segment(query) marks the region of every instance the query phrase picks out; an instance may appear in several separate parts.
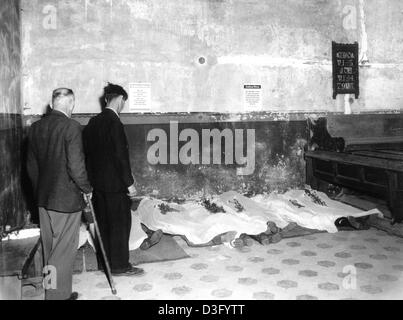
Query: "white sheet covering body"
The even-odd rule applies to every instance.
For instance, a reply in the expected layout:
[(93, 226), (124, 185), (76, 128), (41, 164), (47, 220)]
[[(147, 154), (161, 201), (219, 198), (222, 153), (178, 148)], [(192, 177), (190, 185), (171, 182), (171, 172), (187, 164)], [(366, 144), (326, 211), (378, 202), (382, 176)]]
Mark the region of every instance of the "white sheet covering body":
[(38, 228), (33, 228), (29, 229), (23, 229), (12, 233), (7, 235), (2, 241), (13, 240), (20, 240), (29, 238), (36, 237), (40, 236), (40, 229)]
[(351, 216), (356, 218), (374, 214), (381, 215), (383, 214), (377, 209), (366, 211), (361, 210), (343, 203), (330, 199), (326, 194), (311, 190), (325, 205), (318, 204), (303, 190), (291, 190), (283, 194), (272, 193), (266, 196), (259, 195), (254, 197), (253, 200), (262, 205), (267, 206), (270, 210), (278, 213), (282, 219), (288, 223), (294, 222), (303, 227), (311, 229), (315, 229), (332, 233), (338, 232), (335, 222), (338, 218)]
[[(311, 191), (324, 205), (319, 204), (303, 190), (292, 190), (282, 194), (272, 193), (268, 195), (260, 195), (250, 199), (232, 191), (213, 198), (214, 203), (223, 207), (226, 213), (211, 213), (200, 204), (196, 202), (190, 202), (180, 205), (149, 198), (142, 200), (138, 208), (139, 220), (150, 229), (155, 230), (161, 229), (165, 233), (185, 236), (192, 244), (206, 244), (216, 236), (228, 232), (235, 232), (238, 236), (243, 233), (253, 235), (259, 234), (267, 230), (267, 222), (274, 222), (279, 228), (283, 228), (292, 222), (306, 228), (319, 230), (334, 233), (338, 231), (335, 222), (338, 218), (351, 216), (358, 217), (374, 214), (381, 215), (380, 211), (376, 209), (368, 211), (364, 211), (331, 199), (321, 192)], [(162, 202), (176, 211), (163, 214), (158, 207)], [(239, 212), (239, 204), (243, 209)]]
[(129, 241), (129, 251), (135, 250), (136, 249), (140, 247), (144, 240), (148, 238), (147, 234), (144, 231), (141, 226), (141, 223), (136, 210), (136, 212), (131, 211), (132, 215), (132, 224)]
[(184, 235), (191, 242), (196, 245), (205, 244), (212, 240), (215, 236), (229, 232), (236, 232), (238, 237), (241, 233), (252, 234), (259, 234), (263, 232), (267, 229), (267, 219), (262, 215), (250, 215), (246, 212), (237, 212), (228, 206), (223, 206), (226, 213), (212, 213), (196, 202), (191, 202), (180, 205), (169, 203), (169, 207), (178, 211), (162, 214), (158, 206), (164, 202), (159, 200), (147, 198), (142, 200), (137, 210), (139, 215), (140, 221), (152, 230), (156, 230), (160, 229), (169, 234), (180, 235)]
[[(219, 235), (230, 232), (236, 233), (236, 238), (242, 234), (257, 235), (267, 230), (267, 222), (274, 222), (279, 228), (283, 228), (292, 222), (306, 228), (319, 230), (334, 233), (338, 231), (335, 222), (338, 218), (347, 216), (360, 217), (373, 214), (382, 215), (380, 211), (376, 209), (364, 211), (340, 202), (332, 200), (323, 192), (311, 191), (324, 205), (317, 204), (304, 190), (292, 190), (282, 194), (272, 193), (268, 195), (260, 195), (252, 198), (248, 198), (234, 191), (227, 192), (213, 198), (213, 202), (225, 209), (226, 213), (211, 213), (199, 203), (194, 201), (180, 205), (173, 203), (167, 203), (156, 199), (146, 198), (142, 200), (136, 212), (132, 212), (132, 225), (129, 244), (129, 250), (136, 250), (147, 237), (141, 226), (141, 222), (151, 230), (161, 230), (165, 233), (175, 235), (182, 235), (195, 245), (206, 244)], [(91, 237), (85, 228), (80, 229), (80, 248), (87, 240), (93, 245)], [(164, 204), (177, 211), (163, 213), (159, 208), (159, 204)], [(241, 212), (239, 206), (243, 207)]]
[[(129, 250), (131, 251), (139, 248), (143, 241), (148, 237), (142, 228), (137, 212), (132, 212), (132, 223), (129, 241)], [(79, 239), (79, 243), (78, 248), (80, 248), (88, 242), (92, 247), (95, 251), (96, 249), (94, 245), (92, 235), (96, 234), (95, 233), (94, 224), (91, 224), (90, 227), (91, 231), (87, 230), (86, 226), (82, 225), (80, 228)]]

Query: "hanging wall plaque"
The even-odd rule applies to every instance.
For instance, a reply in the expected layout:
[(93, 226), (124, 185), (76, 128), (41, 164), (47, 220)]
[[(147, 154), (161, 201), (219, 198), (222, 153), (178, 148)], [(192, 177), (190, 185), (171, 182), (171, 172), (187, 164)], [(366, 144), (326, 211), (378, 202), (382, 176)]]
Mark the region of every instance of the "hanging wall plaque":
[(356, 42), (353, 44), (343, 44), (332, 42), (332, 49), (333, 71), (333, 99), (336, 99), (337, 94), (354, 94), (357, 100), (359, 96), (359, 83), (358, 50), (358, 43)]

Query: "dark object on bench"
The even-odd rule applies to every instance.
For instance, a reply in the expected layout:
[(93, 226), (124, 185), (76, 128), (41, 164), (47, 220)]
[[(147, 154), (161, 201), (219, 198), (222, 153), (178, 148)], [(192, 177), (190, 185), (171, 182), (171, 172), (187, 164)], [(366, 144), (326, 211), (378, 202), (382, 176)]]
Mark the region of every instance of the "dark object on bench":
[[(365, 146), (361, 145), (358, 149), (335, 150), (331, 151), (327, 150), (323, 145), (315, 150), (309, 150), (305, 152), (307, 183), (314, 189), (325, 192), (323, 182), (325, 182), (363, 192), (369, 195), (385, 199), (388, 203), (392, 214), (392, 223), (403, 222), (403, 149), (392, 145), (385, 149), (385, 145), (381, 145), (367, 143)], [(329, 134), (326, 129), (325, 139), (316, 138), (314, 141), (329, 141)], [(307, 146), (313, 145), (311, 140)], [(322, 126), (326, 121), (321, 121)]]
[(338, 152), (343, 152), (345, 147), (345, 143), (344, 139), (339, 137), (335, 138), (331, 137), (327, 130), (327, 118), (319, 118), (315, 121), (310, 120), (312, 119), (308, 119), (308, 129), (310, 132), (309, 145), (308, 143), (309, 150), (333, 151)]

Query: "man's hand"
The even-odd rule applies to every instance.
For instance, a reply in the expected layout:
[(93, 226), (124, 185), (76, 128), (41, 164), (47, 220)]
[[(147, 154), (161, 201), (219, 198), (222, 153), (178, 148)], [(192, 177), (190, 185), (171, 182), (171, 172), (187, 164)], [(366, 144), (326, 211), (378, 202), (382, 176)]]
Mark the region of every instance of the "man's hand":
[(128, 193), (129, 191), (128, 195), (131, 199), (135, 198), (137, 194), (137, 191), (134, 185), (135, 184), (131, 185), (132, 186), (128, 187)]
[(92, 197), (93, 195), (91, 191), (90, 193), (84, 194), (83, 195), (85, 201), (87, 202), (87, 198), (89, 200), (92, 200)]

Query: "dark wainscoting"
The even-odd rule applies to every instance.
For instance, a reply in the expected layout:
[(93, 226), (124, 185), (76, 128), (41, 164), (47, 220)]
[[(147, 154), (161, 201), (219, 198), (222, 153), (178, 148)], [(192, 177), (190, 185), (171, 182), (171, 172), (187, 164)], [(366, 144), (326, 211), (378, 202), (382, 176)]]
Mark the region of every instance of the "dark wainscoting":
[[(306, 114), (298, 114), (232, 115), (198, 113), (194, 114), (166, 114), (136, 115), (122, 114), (121, 119), (124, 124), (129, 143), (131, 166), (138, 182), (141, 195), (152, 195), (160, 198), (200, 196), (221, 193), (229, 190), (233, 190), (251, 195), (276, 190), (281, 191), (291, 188), (304, 186), (305, 180), (305, 162), (303, 158), (303, 152), (307, 139), (307, 127)], [(236, 164), (224, 164), (225, 143), (221, 144), (221, 164), (212, 164), (208, 165), (198, 164), (170, 164), (170, 121), (177, 121), (179, 134), (183, 129), (193, 129), (198, 133), (199, 143), (200, 161), (202, 156), (202, 129), (217, 129), (221, 131), (229, 128), (234, 136), (235, 129), (243, 129), (244, 142), (244, 155), (246, 155), (246, 130), (251, 129), (255, 130), (255, 167), (252, 173), (248, 175), (238, 175), (237, 170), (240, 166)], [(146, 140), (148, 133), (154, 129), (163, 129), (167, 135), (168, 164), (151, 165), (147, 157), (148, 150), (155, 142)], [(85, 126), (88, 122), (91, 115), (74, 115), (73, 118)], [(27, 124), (37, 121), (40, 117), (35, 116), (26, 118)], [(178, 150), (187, 142), (178, 142)]]
[(11, 228), (20, 227), (24, 224), (25, 208), (24, 194), (22, 186), (24, 177), (22, 168), (23, 158), (22, 146), (23, 142), (23, 131), (21, 115), (9, 114), (0, 114), (0, 208), (1, 212), (0, 217), (0, 226), (4, 227), (8, 224)]

